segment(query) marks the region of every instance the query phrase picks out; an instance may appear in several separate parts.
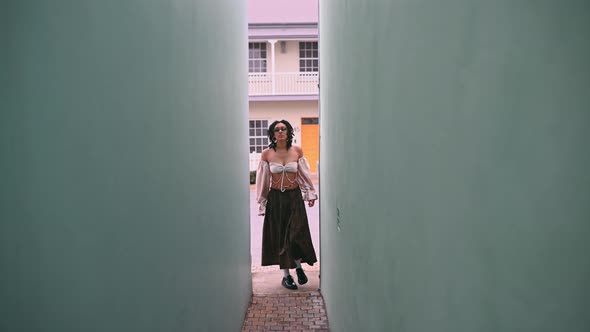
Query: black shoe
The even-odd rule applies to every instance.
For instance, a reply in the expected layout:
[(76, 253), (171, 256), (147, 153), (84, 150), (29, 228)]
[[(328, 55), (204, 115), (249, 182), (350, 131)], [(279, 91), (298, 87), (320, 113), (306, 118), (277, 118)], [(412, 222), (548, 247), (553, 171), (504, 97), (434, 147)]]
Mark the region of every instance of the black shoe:
[(289, 274), (287, 277), (283, 277), (282, 282), (283, 287), (293, 290), (299, 289), (298, 288), (293, 279)]
[(301, 285), (303, 285), (307, 283), (308, 281), (308, 279), (304, 272), (302, 268), (296, 268), (296, 272), (298, 279), (298, 283)]

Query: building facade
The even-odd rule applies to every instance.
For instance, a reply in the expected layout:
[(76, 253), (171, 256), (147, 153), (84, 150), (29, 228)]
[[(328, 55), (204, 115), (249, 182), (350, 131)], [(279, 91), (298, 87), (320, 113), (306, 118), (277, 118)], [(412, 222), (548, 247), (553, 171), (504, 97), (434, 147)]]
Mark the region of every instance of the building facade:
[(255, 170), (262, 151), (269, 144), (266, 129), (275, 120), (285, 119), (293, 125), (295, 135), (293, 143), (302, 147), (311, 167), (312, 172), (316, 172), (319, 160), (318, 84), (319, 64), (318, 35), (318, 0), (291, 1), (287, 0), (250, 0), (248, 32), (249, 38), (249, 133), (250, 169)]

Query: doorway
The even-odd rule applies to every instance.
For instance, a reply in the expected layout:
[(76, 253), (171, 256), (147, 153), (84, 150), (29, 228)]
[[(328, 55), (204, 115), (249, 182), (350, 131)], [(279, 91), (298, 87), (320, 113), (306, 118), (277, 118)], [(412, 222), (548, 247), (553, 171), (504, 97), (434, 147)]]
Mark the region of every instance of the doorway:
[(301, 119), (301, 142), (302, 148), (310, 164), (310, 168), (312, 173), (317, 173), (317, 169), (319, 158), (319, 124), (318, 117), (305, 117)]

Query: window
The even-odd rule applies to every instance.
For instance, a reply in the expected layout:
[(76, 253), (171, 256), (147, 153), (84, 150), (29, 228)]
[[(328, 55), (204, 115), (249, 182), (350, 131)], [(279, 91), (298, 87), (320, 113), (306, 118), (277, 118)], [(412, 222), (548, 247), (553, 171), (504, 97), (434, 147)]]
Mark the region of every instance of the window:
[(318, 42), (299, 42), (299, 64), (300, 72), (318, 72)]
[(267, 70), (267, 61), (266, 42), (250, 42), (249, 45), (249, 73), (265, 73)]
[(302, 118), (302, 125), (308, 125), (315, 124), (319, 124), (318, 118), (316, 117), (314, 118)]
[(268, 120), (249, 120), (249, 133), (250, 149), (250, 153), (261, 153), (263, 149), (267, 147), (269, 143), (267, 134), (268, 126)]

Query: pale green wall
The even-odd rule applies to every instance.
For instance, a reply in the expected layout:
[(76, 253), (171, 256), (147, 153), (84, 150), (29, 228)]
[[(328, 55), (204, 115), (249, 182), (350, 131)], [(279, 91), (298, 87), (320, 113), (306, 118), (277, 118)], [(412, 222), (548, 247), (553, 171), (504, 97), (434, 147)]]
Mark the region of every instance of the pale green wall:
[(0, 117), (1, 166), (0, 283), (0, 331), (24, 331), (239, 331), (251, 293), (250, 269), (247, 141), (237, 137), (247, 137), (247, 29), (245, 1), (76, 0), (2, 1), (4, 40), (2, 44), (2, 85), (9, 88), (4, 92)]
[[(321, 181), (322, 287), (332, 331), (447, 331), (451, 332), (546, 331), (590, 332), (590, 79), (590, 4), (586, 1), (482, 1), (452, 0), (380, 1), (328, 0), (320, 2), (321, 60)], [(340, 208), (340, 231), (336, 211)]]

